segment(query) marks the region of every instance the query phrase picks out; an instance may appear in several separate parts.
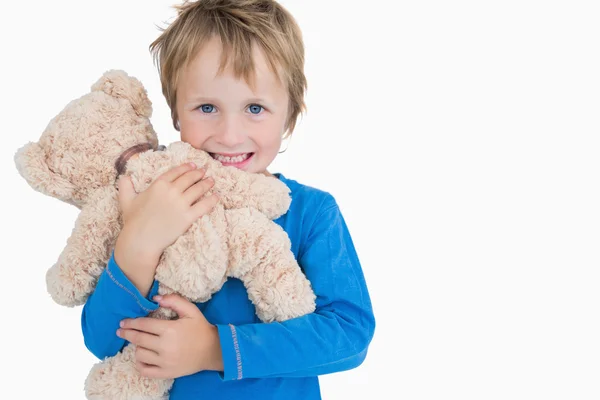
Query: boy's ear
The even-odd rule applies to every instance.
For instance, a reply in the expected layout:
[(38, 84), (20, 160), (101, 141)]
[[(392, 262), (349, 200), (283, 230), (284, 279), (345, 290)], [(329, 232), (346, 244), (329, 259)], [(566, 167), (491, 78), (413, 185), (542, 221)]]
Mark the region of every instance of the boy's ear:
[(140, 81), (121, 70), (109, 70), (95, 83), (91, 87), (91, 91), (102, 91), (111, 96), (128, 100), (136, 113), (140, 116), (150, 118), (152, 114), (152, 105), (147, 95), (146, 90)]
[(41, 146), (37, 143), (31, 142), (18, 149), (13, 158), (19, 173), (33, 189), (44, 194), (57, 198), (66, 202), (72, 204), (73, 196), (75, 192), (75, 187), (61, 176), (51, 171), (45, 161), (45, 155)]

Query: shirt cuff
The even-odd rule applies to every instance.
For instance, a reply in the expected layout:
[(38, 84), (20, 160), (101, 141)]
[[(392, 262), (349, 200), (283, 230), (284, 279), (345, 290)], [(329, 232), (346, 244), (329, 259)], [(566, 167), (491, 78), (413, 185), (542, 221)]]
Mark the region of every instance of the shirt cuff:
[(107, 265), (106, 272), (107, 276), (112, 284), (117, 286), (127, 297), (135, 301), (142, 310), (149, 313), (159, 308), (159, 304), (150, 300), (158, 293), (158, 281), (154, 280), (153, 284), (148, 294), (148, 297), (144, 297), (137, 288), (125, 275), (117, 264), (114, 258), (114, 251)]
[(238, 380), (243, 379), (243, 367), (237, 331), (235, 325), (217, 325), (222, 354), (224, 370), (220, 375), (221, 379), (225, 381)]

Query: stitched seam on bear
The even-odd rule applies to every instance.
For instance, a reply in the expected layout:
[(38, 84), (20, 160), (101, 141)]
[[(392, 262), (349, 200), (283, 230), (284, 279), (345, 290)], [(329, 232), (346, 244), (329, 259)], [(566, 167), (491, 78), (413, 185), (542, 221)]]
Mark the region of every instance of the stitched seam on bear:
[(230, 329), (231, 329), (234, 346), (234, 348), (236, 355), (237, 370), (238, 374), (237, 379), (241, 380), (243, 375), (242, 372), (242, 366), (241, 355), (239, 349), (239, 345), (237, 337), (237, 333), (235, 328), (234, 326), (230, 324)]
[(144, 307), (140, 302), (136, 295), (133, 293), (119, 282), (114, 277), (109, 269), (107, 267), (106, 271), (112, 281), (118, 286), (133, 297), (136, 301), (139, 306), (145, 311), (149, 313), (153, 311)]

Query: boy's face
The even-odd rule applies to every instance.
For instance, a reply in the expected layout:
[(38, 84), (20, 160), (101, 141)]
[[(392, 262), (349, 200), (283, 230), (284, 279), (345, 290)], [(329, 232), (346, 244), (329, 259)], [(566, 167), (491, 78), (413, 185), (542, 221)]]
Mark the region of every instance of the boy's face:
[(256, 74), (254, 92), (242, 77), (239, 81), (234, 77), (232, 69), (228, 66), (221, 75), (217, 75), (221, 54), (221, 45), (219, 39), (211, 39), (201, 50), (187, 68), (183, 69), (177, 88), (177, 108), (181, 139), (194, 147), (205, 151), (225, 165), (230, 165), (246, 171), (264, 173), (279, 152), (287, 116), (289, 96), (286, 89), (269, 68), (265, 56), (258, 47), (254, 45), (253, 56)]

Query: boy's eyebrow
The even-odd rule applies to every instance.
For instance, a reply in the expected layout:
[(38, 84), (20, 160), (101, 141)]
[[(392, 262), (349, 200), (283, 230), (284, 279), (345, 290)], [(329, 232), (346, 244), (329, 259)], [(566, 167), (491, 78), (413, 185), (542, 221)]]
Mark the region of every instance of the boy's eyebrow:
[(261, 98), (251, 98), (247, 99), (247, 102), (252, 103), (269, 103), (269, 101), (265, 99)]
[[(189, 103), (216, 103), (220, 102), (218, 100), (214, 98), (204, 97), (194, 97), (190, 99)], [(247, 103), (259, 103), (270, 104), (271, 102), (264, 98), (256, 97), (254, 98), (249, 98), (244, 101)]]

